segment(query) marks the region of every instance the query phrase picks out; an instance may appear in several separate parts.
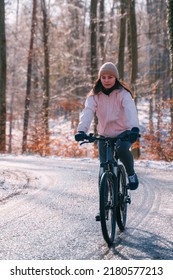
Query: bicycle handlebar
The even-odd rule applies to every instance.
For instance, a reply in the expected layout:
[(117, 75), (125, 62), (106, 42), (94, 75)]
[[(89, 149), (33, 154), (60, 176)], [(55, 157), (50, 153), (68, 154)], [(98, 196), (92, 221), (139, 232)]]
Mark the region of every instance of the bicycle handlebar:
[[(124, 133), (122, 133), (117, 136), (112, 138), (110, 137), (109, 137), (93, 136), (93, 133), (87, 134), (89, 135), (85, 134), (84, 139), (84, 140), (88, 140), (87, 141), (83, 141), (79, 144), (82, 145), (86, 143), (92, 143), (96, 141), (111, 141), (109, 140), (116, 142), (118, 140), (127, 141), (129, 140), (130, 130), (128, 133), (127, 131)], [(138, 139), (141, 136), (138, 132)]]
[[(84, 140), (88, 140), (87, 141), (83, 141), (79, 144), (82, 145), (86, 143), (90, 143), (94, 142), (98, 140), (101, 140), (102, 139), (103, 141), (103, 138), (102, 138), (98, 136), (93, 136), (93, 135), (91, 132), (88, 136), (87, 133), (84, 138)], [(104, 141), (105, 139), (104, 137)]]

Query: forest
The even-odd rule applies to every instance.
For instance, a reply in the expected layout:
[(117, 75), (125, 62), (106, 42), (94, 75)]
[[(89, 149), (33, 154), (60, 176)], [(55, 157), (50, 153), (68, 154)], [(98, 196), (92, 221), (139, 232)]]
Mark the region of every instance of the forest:
[[(74, 141), (74, 136), (86, 96), (97, 77), (99, 68), (104, 62), (111, 61), (118, 67), (121, 80), (129, 84), (135, 95), (135, 101), (137, 108), (145, 108), (145, 120), (142, 120), (142, 138), (133, 146), (134, 154), (137, 157), (173, 161), (173, 0), (51, 0), (0, 0), (0, 152), (3, 153), (51, 155), (70, 157), (86, 156), (88, 151)], [(94, 145), (92, 153), (95, 157)]]

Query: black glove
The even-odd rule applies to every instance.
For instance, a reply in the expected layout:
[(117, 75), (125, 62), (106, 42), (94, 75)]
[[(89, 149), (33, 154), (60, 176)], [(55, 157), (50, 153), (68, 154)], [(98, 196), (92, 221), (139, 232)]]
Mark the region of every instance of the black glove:
[(85, 139), (86, 135), (83, 131), (78, 131), (77, 135), (76, 133), (75, 136), (75, 140), (78, 141), (83, 141)]
[(133, 127), (129, 133), (129, 141), (132, 145), (135, 141), (136, 143), (136, 141), (140, 135), (139, 134), (139, 128), (137, 127)]

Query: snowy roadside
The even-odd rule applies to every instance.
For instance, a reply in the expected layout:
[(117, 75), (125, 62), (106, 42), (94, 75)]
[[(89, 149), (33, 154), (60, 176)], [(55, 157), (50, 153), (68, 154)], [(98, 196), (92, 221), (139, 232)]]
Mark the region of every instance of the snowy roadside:
[(169, 162), (162, 161), (146, 160), (137, 160), (136, 162), (136, 166), (140, 166), (143, 167), (156, 169), (169, 170), (173, 170), (173, 161)]
[(5, 159), (9, 159), (10, 160), (14, 163), (17, 156), (0, 155), (0, 203), (4, 203), (6, 200), (22, 193), (22, 194), (26, 194), (27, 193), (29, 188), (35, 188), (37, 184), (38, 178), (30, 172), (27, 172), (16, 167), (8, 167), (4, 161)]
[[(14, 160), (15, 162), (15, 159), (27, 159), (37, 161), (41, 163), (43, 161), (41, 160), (46, 160), (48, 162), (53, 160), (54, 161), (62, 160), (67, 161), (81, 161), (81, 162), (85, 161), (90, 162), (94, 162), (98, 163), (98, 159), (94, 159), (89, 157), (74, 158), (70, 157), (71, 158), (66, 157), (50, 156), (44, 156), (44, 157), (37, 155), (23, 155), (1, 154), (0, 157), (0, 162), (4, 160), (5, 160), (5, 158)], [(150, 159), (144, 160), (142, 160), (138, 159), (140, 160), (135, 160), (135, 164), (136, 166), (157, 169), (169, 170), (173, 170), (173, 161), (169, 162), (164, 161), (148, 160)], [(2, 167), (0, 164), (0, 169), (2, 172)], [(0, 175), (1, 176), (1, 172)]]
[(8, 169), (1, 167), (0, 170), (0, 202), (4, 201), (9, 198), (15, 195), (22, 193), (20, 192), (26, 188), (27, 188), (28, 182), (29, 180), (24, 173), (17, 171)]
[[(9, 168), (5, 163), (6, 160), (10, 160), (14, 163), (18, 160), (28, 160), (28, 164), (31, 160), (41, 164), (43, 160), (46, 161), (48, 166), (50, 166), (52, 162), (64, 161), (79, 162), (83, 162), (94, 163), (98, 164), (98, 159), (86, 158), (65, 158), (53, 156), (47, 157), (43, 157), (36, 155), (0, 155), (0, 163), (1, 161), (0, 168), (0, 203), (11, 197), (18, 194), (23, 193), (27, 193), (27, 189), (30, 188), (31, 182), (34, 184), (38, 178), (33, 178), (32, 172), (25, 172), (16, 168)], [(135, 160), (135, 167), (142, 167), (148, 169), (169, 170), (169, 171), (173, 170), (173, 162), (158, 161), (150, 160)]]

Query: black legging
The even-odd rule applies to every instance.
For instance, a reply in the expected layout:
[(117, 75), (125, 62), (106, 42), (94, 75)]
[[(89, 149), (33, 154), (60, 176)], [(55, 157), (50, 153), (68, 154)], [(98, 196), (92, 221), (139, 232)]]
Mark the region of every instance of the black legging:
[[(120, 160), (124, 165), (126, 169), (127, 174), (130, 175), (134, 174), (134, 161), (133, 156), (130, 150), (129, 150), (131, 146), (131, 143), (127, 141), (124, 141), (118, 140), (116, 144), (117, 146), (117, 150), (118, 156)], [(101, 163), (106, 161), (106, 147), (104, 141), (99, 141), (98, 145), (99, 155), (100, 161)], [(113, 150), (113, 145), (112, 148)]]

